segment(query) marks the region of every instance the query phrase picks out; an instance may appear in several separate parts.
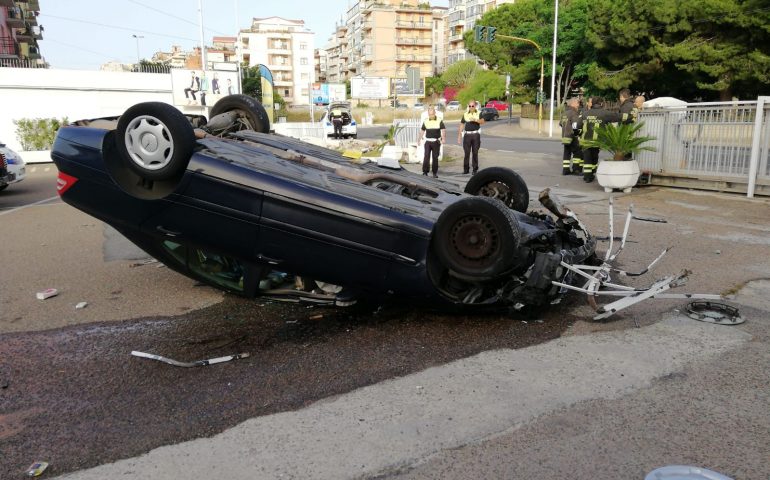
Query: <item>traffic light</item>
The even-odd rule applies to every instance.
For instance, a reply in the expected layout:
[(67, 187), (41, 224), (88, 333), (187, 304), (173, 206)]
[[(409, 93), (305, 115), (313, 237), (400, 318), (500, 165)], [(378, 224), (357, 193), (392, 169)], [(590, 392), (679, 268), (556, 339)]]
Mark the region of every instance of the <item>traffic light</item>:
[(487, 42), (490, 43), (494, 41), (496, 36), (496, 27), (489, 26), (488, 28), (487, 26)]
[(536, 104), (539, 104), (544, 103), (544, 92), (540, 90), (536, 92)]
[(485, 42), (486, 32), (486, 27), (482, 25), (476, 25), (475, 28), (475, 41), (481, 43)]

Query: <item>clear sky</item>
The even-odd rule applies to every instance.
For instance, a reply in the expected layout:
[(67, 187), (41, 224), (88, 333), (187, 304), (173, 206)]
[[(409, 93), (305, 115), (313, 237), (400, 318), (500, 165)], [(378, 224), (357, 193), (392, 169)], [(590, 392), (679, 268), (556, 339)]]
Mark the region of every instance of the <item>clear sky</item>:
[[(137, 60), (137, 45), (140, 59), (151, 58), (156, 51), (170, 51), (171, 45), (177, 44), (187, 51), (200, 44), (200, 36), (198, 8), (199, 0), (40, 0), (40, 15), (37, 22), (45, 28), (40, 46), (43, 57), (54, 68), (97, 70), (100, 65), (110, 61), (134, 64)], [(210, 45), (212, 36), (235, 36), (238, 28), (249, 28), (252, 18), (277, 16), (289, 19), (304, 20), (307, 27), (315, 33), (315, 48), (323, 46), (334, 30), (335, 23), (346, 13), (349, 2), (345, 0), (200, 0), (203, 12), (205, 42)], [(449, 0), (431, 0), (432, 5), (447, 6)]]

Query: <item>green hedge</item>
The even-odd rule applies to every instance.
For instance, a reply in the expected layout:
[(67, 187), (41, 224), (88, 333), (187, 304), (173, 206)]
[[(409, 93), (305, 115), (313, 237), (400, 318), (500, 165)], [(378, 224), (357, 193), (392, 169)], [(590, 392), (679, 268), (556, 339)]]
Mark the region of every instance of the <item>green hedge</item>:
[(23, 150), (28, 151), (48, 150), (52, 147), (58, 128), (69, 123), (66, 117), (61, 119), (53, 118), (34, 118), (36, 119), (23, 118), (12, 121), (16, 127), (16, 136), (21, 145)]

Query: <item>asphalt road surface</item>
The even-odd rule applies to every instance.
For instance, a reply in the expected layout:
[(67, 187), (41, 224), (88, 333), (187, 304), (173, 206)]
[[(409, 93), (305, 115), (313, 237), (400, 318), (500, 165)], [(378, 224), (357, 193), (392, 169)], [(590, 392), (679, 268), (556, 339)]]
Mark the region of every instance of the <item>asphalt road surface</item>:
[[(0, 265), (0, 477), (19, 478), (33, 461), (49, 461), (48, 477), (147, 453), (156, 447), (213, 436), (248, 419), (280, 412), (297, 412), (356, 390), (466, 358), (488, 372), (476, 354), (515, 351), (534, 345), (550, 346), (544, 362), (532, 364), (511, 362), (507, 369), (532, 376), (505, 395), (526, 394), (533, 378), (554, 381), (539, 369), (547, 363), (590, 393), (573, 409), (568, 402), (540, 422), (528, 416), (481, 437), (465, 438), (463, 427), (448, 426), (457, 447), (421, 457), (424, 462), (392, 471), (378, 478), (467, 478), (477, 472), (488, 478), (544, 478), (543, 472), (575, 473), (574, 478), (641, 478), (620, 467), (632, 466), (637, 474), (649, 471), (659, 461), (696, 463), (743, 475), (735, 478), (767, 477), (768, 389), (760, 387), (767, 374), (769, 334), (760, 311), (749, 310), (751, 322), (745, 330), (752, 338), (745, 348), (694, 368), (670, 367), (681, 356), (674, 341), (664, 378), (648, 390), (645, 383), (629, 382), (621, 397), (603, 398), (612, 378), (614, 382), (648, 368), (656, 358), (629, 361), (624, 338), (639, 334), (656, 344), (655, 330), (633, 330), (634, 319), (647, 327), (682, 305), (679, 301), (648, 302), (603, 323), (585, 322), (591, 313), (579, 296), (571, 296), (541, 312), (522, 317), (494, 311), (476, 315), (403, 305), (362, 305), (349, 309), (317, 308), (227, 296), (154, 264), (144, 264), (102, 248), (112, 234), (98, 221), (55, 199), (55, 170), (42, 168), (0, 195)], [(635, 224), (621, 264), (634, 271), (645, 265), (665, 247), (676, 245), (676, 253), (656, 267), (656, 276), (696, 268), (686, 291), (707, 292), (735, 291), (754, 278), (768, 278), (766, 205), (726, 196), (640, 189), (615, 201), (618, 215), (633, 201), (640, 216), (666, 216), (667, 223)], [(572, 207), (597, 235), (607, 235), (606, 198), (597, 198), (580, 179), (555, 174), (564, 192), (578, 202)], [(621, 342), (606, 357), (603, 347), (578, 360), (566, 361), (558, 338), (592, 341), (596, 332), (614, 333)], [(189, 361), (247, 352), (251, 357), (223, 364), (185, 369), (129, 355), (136, 350)], [(520, 162), (529, 185), (553, 185), (557, 158), (538, 156)], [(691, 326), (690, 351), (719, 355), (718, 333), (702, 339), (697, 327)], [(60, 287), (60, 295), (42, 302), (33, 297), (40, 287)], [(466, 411), (489, 409), (480, 393), (463, 404)], [(569, 392), (524, 398), (536, 405)], [(319, 439), (324, 451), (332, 451), (338, 438)], [(456, 379), (447, 386), (462, 392), (467, 384)], [(524, 406), (504, 403), (505, 409), (515, 412)], [(499, 166), (515, 161), (497, 154)], [(75, 310), (75, 303), (88, 300), (86, 309)], [(569, 368), (575, 363), (586, 370), (576, 374)], [(595, 470), (613, 461), (615, 470)]]

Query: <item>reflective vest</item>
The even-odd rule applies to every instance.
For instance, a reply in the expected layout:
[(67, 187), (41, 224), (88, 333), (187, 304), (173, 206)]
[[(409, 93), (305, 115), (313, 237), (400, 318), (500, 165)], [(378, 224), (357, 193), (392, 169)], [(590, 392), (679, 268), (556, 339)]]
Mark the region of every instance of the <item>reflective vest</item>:
[(469, 122), (478, 122), (480, 118), (479, 112), (465, 112), (463, 116), (464, 119), (466, 123)]
[(337, 109), (335, 109), (331, 111), (331, 117), (334, 118), (340, 118), (342, 117), (342, 113), (341, 110)]
[(426, 119), (423, 124), (426, 130), (435, 129), (440, 129), (441, 122), (442, 121), (437, 118), (435, 119)]

